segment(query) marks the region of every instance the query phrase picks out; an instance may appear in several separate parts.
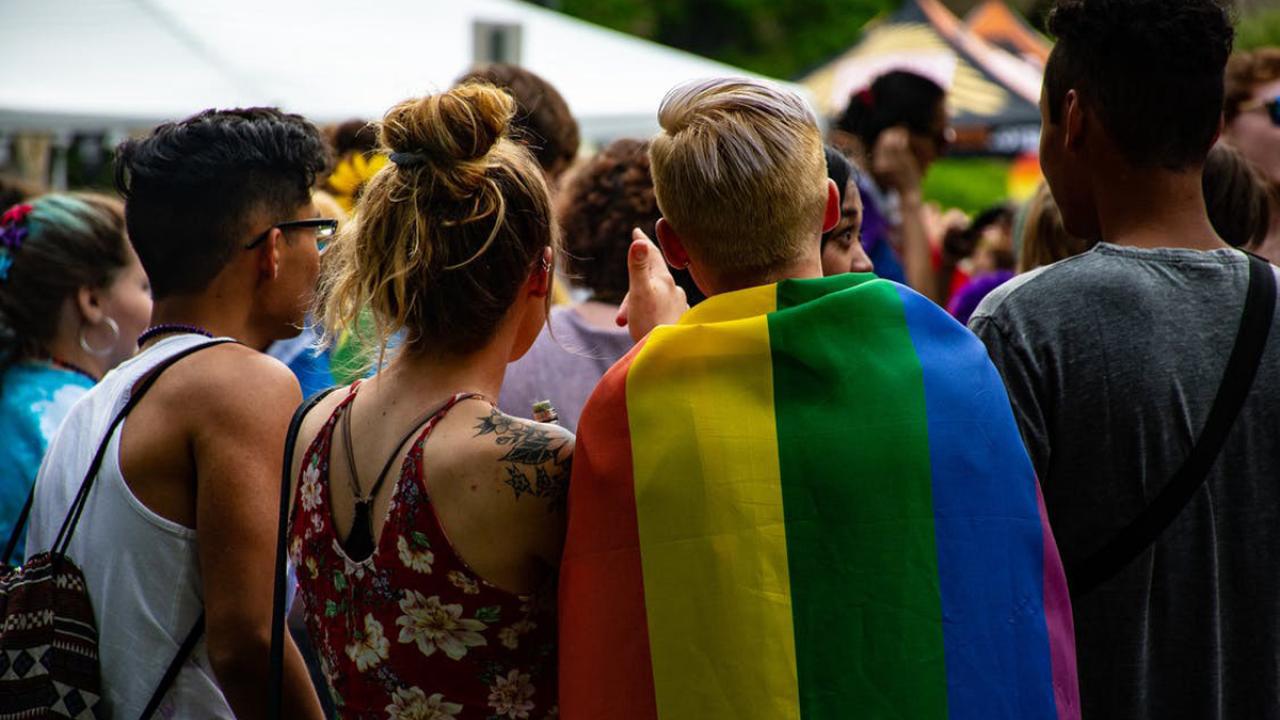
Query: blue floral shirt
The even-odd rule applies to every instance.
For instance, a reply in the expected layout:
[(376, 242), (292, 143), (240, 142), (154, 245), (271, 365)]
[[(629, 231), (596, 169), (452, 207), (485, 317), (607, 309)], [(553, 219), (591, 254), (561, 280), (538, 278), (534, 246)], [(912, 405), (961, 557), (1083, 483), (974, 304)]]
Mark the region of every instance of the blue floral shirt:
[[(11, 367), (0, 381), (0, 502), (0, 551), (8, 540), (32, 487), (47, 447), (70, 409), (93, 385), (90, 379), (77, 373), (40, 362), (21, 362)], [(25, 540), (20, 539), (15, 560), (20, 559)]]

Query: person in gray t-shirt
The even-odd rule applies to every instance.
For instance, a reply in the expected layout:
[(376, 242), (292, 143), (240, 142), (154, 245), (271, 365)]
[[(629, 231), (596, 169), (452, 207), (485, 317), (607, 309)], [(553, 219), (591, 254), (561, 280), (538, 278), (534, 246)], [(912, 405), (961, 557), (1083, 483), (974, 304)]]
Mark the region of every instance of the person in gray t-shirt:
[[(1105, 241), (1090, 252), (1024, 275), (994, 291), (969, 322), (1000, 369), (1042, 488), (1064, 564), (1077, 564), (1107, 543), (1143, 510), (1188, 457), (1220, 385), (1240, 322), (1248, 281), (1246, 256), (1223, 243), (1209, 223), (1200, 181), (1204, 158), (1218, 130), (1222, 72), (1232, 41), (1229, 20), (1214, 0), (1059, 0), (1049, 24), (1058, 41), (1045, 72), (1041, 163), (1070, 233)], [(1271, 338), (1250, 393), (1206, 482), (1150, 549), (1091, 593), (1072, 588), (1083, 718), (1094, 718), (1280, 718), (1280, 381), (1280, 321), (1272, 320)]]

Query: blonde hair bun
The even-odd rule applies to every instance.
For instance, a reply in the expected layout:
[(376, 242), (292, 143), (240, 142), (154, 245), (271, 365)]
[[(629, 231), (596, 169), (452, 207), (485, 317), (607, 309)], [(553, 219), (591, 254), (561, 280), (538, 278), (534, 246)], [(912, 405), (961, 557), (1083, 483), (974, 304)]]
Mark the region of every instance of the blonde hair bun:
[(517, 105), (506, 91), (485, 83), (465, 83), (446, 92), (399, 103), (388, 111), (378, 128), (381, 149), (390, 152), (390, 164), (380, 169), (361, 191), (353, 218), (325, 254), (316, 308), (328, 343), (348, 332), (384, 348), (390, 336), (405, 330), (405, 351), (465, 354), (477, 351), (493, 334), (548, 247), (556, 244), (549, 195), (541, 169), (528, 149), (510, 138)]
[(439, 173), (447, 173), (459, 169), (478, 180), (482, 178), (484, 161), (496, 145), (507, 136), (516, 112), (516, 103), (506, 91), (485, 83), (475, 82), (461, 85), (446, 92), (405, 101), (391, 108), (384, 117), (379, 129), (380, 143), (393, 154), (393, 159), (402, 170), (417, 170), (422, 167), (432, 167)]

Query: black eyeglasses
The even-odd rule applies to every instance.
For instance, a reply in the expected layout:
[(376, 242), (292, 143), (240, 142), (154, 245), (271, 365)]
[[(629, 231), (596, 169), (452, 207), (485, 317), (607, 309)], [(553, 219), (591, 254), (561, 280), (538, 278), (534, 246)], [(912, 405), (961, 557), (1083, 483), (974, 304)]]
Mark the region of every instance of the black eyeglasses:
[(1256, 100), (1240, 105), (1240, 112), (1246, 112), (1258, 109), (1264, 109), (1268, 114), (1273, 125), (1280, 127), (1280, 97)]
[(329, 241), (335, 235), (338, 225), (338, 220), (329, 218), (314, 218), (308, 219), (289, 221), (275, 224), (256, 237), (249, 243), (242, 247), (247, 250), (253, 249), (265, 241), (273, 229), (285, 230), (310, 228), (315, 230), (315, 236), (318, 249), (322, 251), (326, 248)]

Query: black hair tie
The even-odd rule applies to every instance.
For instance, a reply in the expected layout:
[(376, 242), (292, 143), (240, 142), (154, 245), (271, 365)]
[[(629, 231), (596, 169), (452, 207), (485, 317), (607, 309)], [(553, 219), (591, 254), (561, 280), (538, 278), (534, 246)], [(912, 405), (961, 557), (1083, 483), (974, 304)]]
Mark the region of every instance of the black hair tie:
[(389, 159), (400, 168), (410, 168), (425, 164), (428, 160), (427, 156), (421, 153), (413, 152), (394, 152), (390, 154)]

